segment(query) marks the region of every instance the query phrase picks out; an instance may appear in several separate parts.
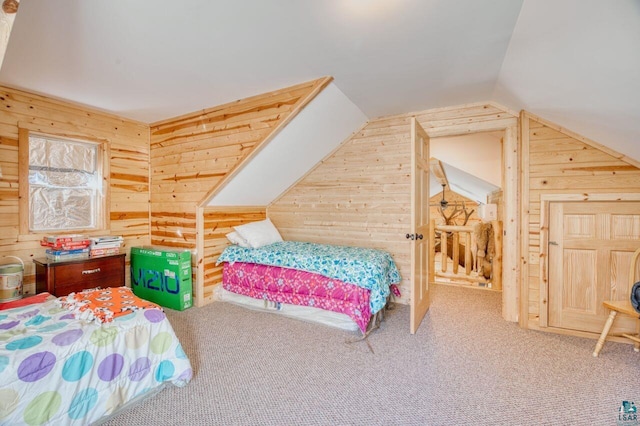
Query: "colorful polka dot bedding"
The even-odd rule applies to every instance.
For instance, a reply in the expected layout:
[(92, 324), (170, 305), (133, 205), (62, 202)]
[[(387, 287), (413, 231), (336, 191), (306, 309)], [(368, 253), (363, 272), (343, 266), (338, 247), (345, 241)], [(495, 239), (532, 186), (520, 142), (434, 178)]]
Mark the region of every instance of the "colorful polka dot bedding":
[(78, 314), (62, 306), (58, 298), (42, 302), (0, 311), (0, 424), (55, 425), (83, 425), (93, 423), (113, 414), (130, 401), (168, 383), (183, 387), (192, 379), (192, 366), (162, 309), (142, 307), (114, 317), (110, 322), (78, 318)]

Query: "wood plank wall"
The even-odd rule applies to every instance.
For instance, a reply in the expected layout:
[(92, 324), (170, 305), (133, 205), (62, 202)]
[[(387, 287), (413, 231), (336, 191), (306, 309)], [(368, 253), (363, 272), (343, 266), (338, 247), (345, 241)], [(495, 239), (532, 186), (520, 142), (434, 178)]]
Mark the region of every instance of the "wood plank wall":
[(274, 203), (267, 207), (267, 215), (278, 228), (284, 239), (343, 245), (354, 245), (387, 250), (392, 254), (404, 278), (402, 292), (406, 294), (408, 287), (410, 245), (404, 239), (410, 219), (411, 156), (410, 151), (409, 117), (392, 117), (374, 120), (348, 140), (336, 151)]
[(433, 109), (410, 114), (379, 118), (372, 121), (346, 141), (295, 185), (267, 208), (267, 215), (279, 229), (285, 239), (335, 244), (356, 245), (387, 250), (391, 253), (399, 268), (403, 279), (400, 287), (402, 294), (400, 302), (407, 303), (410, 292), (410, 244), (404, 235), (410, 230), (411, 207), (410, 181), (411, 161), (409, 129), (410, 117), (415, 116), (431, 137), (497, 130), (517, 126), (517, 118), (492, 104), (475, 104), (458, 107)]
[(538, 328), (538, 321), (541, 310), (540, 296), (541, 282), (540, 264), (544, 261), (540, 258), (540, 238), (541, 196), (552, 194), (582, 194), (585, 199), (594, 194), (619, 193), (640, 193), (640, 170), (636, 161), (627, 158), (545, 120), (523, 112), (521, 119), (523, 158), (523, 278), (523, 307), (524, 313), (521, 324), (527, 328)]
[(29, 294), (35, 292), (33, 258), (45, 256), (44, 250), (39, 244), (42, 234), (20, 235), (19, 231), (18, 126), (51, 135), (107, 142), (109, 146), (110, 160), (110, 229), (100, 231), (95, 234), (111, 233), (124, 236), (124, 248), (128, 253), (130, 246), (149, 244), (149, 125), (124, 119), (82, 106), (45, 97), (10, 88), (0, 87), (0, 165), (2, 172), (0, 179), (0, 256), (11, 255), (20, 257), (25, 262), (25, 292)]
[(233, 232), (233, 227), (250, 222), (262, 220), (266, 218), (266, 207), (254, 207), (244, 206), (242, 207), (206, 207), (203, 212), (204, 230), (204, 275), (201, 298), (204, 304), (208, 303), (213, 300), (213, 294), (214, 286), (222, 281), (222, 266), (216, 266), (217, 259), (222, 252), (229, 244), (225, 234)]
[[(151, 242), (155, 245), (177, 248), (188, 249), (195, 253), (198, 245), (197, 225), (201, 222), (202, 204), (207, 202), (213, 188), (217, 187), (223, 179), (227, 177), (284, 122), (299, 110), (308, 99), (308, 95), (328, 79), (319, 79), (163, 121), (151, 124), (150, 133), (151, 189)], [(197, 272), (203, 259), (192, 256), (194, 276), (194, 293), (196, 306), (202, 306), (204, 300), (198, 300), (198, 294), (202, 294), (203, 277), (199, 279)]]

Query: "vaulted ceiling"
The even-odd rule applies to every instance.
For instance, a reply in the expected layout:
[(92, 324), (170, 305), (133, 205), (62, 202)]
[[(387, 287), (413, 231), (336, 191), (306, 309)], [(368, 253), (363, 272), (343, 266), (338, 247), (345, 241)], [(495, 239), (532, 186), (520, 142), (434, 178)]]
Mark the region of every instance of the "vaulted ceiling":
[(79, 103), (149, 123), (328, 75), (334, 76), (336, 86), (370, 118), (465, 103), (493, 100), (516, 111), (524, 109), (640, 160), (640, 2), (636, 0), (399, 0), (115, 0), (107, 1), (61, 0), (51, 1), (21, 0), (0, 74), (0, 83)]

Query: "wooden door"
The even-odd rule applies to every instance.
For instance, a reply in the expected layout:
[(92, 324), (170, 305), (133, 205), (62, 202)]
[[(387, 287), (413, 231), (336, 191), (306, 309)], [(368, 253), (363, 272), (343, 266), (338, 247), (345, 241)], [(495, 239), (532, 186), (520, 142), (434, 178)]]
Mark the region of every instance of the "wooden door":
[(429, 234), (429, 174), (429, 138), (427, 134), (414, 117), (411, 117), (412, 158), (412, 212), (411, 235), (412, 282), (410, 331), (413, 335), (417, 330), (430, 305), (429, 264), (428, 260), (429, 248), (428, 242)]
[[(548, 314), (549, 326), (589, 332), (600, 333), (608, 315), (607, 310), (601, 305), (604, 300), (629, 300), (632, 283), (629, 274), (631, 256), (640, 245), (640, 202), (549, 202), (549, 309)], [(620, 315), (612, 329), (614, 333), (627, 332), (635, 332), (635, 320)]]

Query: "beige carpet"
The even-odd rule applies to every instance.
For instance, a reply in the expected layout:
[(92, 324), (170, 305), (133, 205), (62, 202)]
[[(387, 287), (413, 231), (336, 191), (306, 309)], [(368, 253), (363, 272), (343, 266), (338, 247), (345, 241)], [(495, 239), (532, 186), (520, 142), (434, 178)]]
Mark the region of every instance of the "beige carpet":
[(196, 377), (184, 388), (171, 387), (111, 420), (108, 425), (440, 425), (615, 425), (622, 400), (631, 400), (640, 406), (640, 356), (630, 345), (607, 343), (596, 360), (591, 355), (596, 341), (519, 329), (516, 324), (503, 321), (500, 315), (500, 293), (436, 285), (432, 306), (416, 335), (408, 334), (409, 308), (398, 306), (369, 340), (375, 353), (370, 352), (365, 342), (346, 344), (352, 334), (323, 326), (253, 311), (222, 302), (181, 312), (167, 313), (194, 367)]

